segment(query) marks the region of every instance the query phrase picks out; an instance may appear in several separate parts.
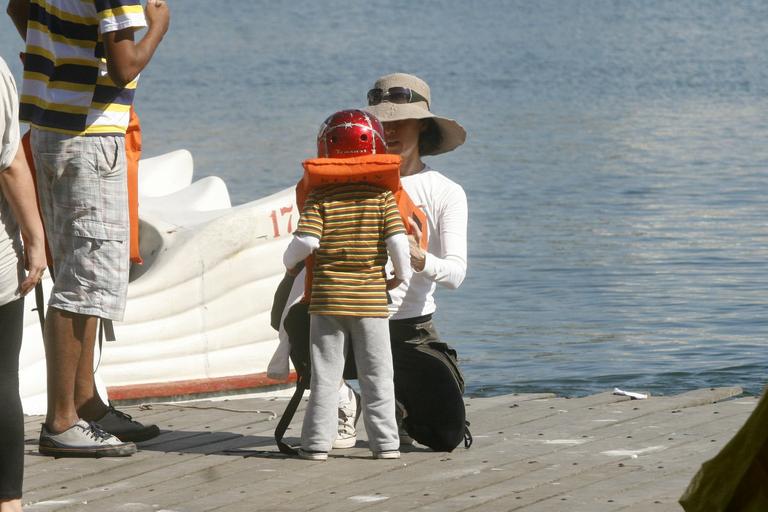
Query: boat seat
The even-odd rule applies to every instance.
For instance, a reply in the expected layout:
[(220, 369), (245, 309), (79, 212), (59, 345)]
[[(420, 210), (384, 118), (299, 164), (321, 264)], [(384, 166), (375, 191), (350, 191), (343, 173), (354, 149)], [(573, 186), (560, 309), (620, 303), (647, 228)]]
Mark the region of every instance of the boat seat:
[(225, 182), (220, 177), (210, 176), (192, 183), (193, 163), (191, 154), (185, 150), (180, 150), (140, 161), (139, 172), (139, 234), (141, 255), (144, 261), (141, 265), (131, 264), (130, 281), (136, 280), (151, 268), (158, 255), (171, 245), (179, 230), (186, 230), (193, 226), (203, 224), (229, 212), (232, 206)]
[(166, 196), (187, 187), (192, 183), (193, 171), (193, 158), (189, 151), (182, 149), (153, 157), (140, 160), (139, 164), (138, 181), (139, 198)]

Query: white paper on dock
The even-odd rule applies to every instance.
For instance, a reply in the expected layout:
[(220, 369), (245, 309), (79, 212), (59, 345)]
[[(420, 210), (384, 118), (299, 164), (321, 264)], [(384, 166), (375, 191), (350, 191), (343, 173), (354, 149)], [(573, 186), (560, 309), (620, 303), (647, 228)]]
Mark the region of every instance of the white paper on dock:
[(618, 388), (614, 388), (613, 393), (615, 395), (629, 396), (632, 399), (647, 399), (649, 394), (637, 393), (638, 392), (625, 391)]

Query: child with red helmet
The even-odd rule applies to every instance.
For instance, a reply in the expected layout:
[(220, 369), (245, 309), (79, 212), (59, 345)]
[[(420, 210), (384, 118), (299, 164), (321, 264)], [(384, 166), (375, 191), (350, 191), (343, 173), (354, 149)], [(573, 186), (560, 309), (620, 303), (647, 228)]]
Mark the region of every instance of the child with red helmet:
[[(325, 461), (338, 432), (337, 399), (348, 347), (353, 349), (363, 401), (365, 424), (374, 458), (399, 458), (399, 439), (395, 411), (392, 359), (389, 339), (387, 290), (397, 286), (411, 275), (408, 240), (393, 193), (387, 186), (387, 174), (378, 170), (399, 165), (399, 157), (387, 155), (382, 126), (373, 115), (359, 110), (346, 110), (335, 113), (324, 122), (318, 135), (318, 158), (305, 162), (305, 182), (309, 184), (297, 230), (284, 255), (284, 263), (290, 272), (311, 254), (311, 284), (305, 291), (310, 300), (310, 356), (312, 368), (311, 393), (302, 428), (300, 458)], [(394, 277), (388, 280), (384, 273), (388, 253), (393, 263)]]

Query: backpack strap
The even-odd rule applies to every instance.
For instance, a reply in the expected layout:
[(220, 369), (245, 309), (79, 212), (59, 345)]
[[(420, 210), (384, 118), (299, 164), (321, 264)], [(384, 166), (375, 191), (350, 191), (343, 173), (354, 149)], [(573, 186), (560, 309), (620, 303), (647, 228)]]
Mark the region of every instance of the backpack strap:
[(277, 445), (281, 453), (288, 455), (298, 455), (297, 450), (286, 443), (282, 439), (294, 415), (303, 396), (304, 392), (307, 388), (303, 378), (297, 381), (296, 389), (287, 406), (275, 430), (274, 435)]
[[(295, 280), (296, 275), (292, 275), (286, 272), (275, 292), (272, 306), (270, 312), (270, 326), (278, 332), (280, 329), (280, 323), (285, 308), (290, 295), (291, 290)], [(306, 262), (302, 261), (297, 264), (296, 268), (297, 272), (304, 268)]]
[(45, 309), (44, 294), (42, 283), (38, 282), (35, 287), (35, 295), (36, 309), (37, 311), (42, 333), (44, 338), (45, 313)]
[(464, 441), (464, 442), (465, 449), (469, 449), (472, 446), (473, 442), (473, 438), (469, 429), (470, 422), (465, 420)]

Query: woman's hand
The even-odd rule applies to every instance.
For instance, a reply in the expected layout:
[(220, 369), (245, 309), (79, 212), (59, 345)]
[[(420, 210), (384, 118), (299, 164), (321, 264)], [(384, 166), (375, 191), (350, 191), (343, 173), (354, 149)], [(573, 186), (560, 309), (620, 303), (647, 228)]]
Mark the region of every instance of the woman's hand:
[(402, 284), (403, 280), (395, 277), (391, 278), (386, 280), (386, 289), (389, 290), (396, 288)]
[(28, 273), (25, 279), (20, 286), (20, 291), (22, 296), (30, 292), (38, 283), (42, 281), (47, 264), (44, 240), (37, 240), (33, 242), (29, 242), (25, 240), (24, 246), (25, 260), (25, 267)]
[(421, 230), (418, 225), (413, 219), (408, 219), (413, 233), (408, 235), (411, 265), (414, 270), (418, 272), (422, 271), (424, 268), (427, 253), (420, 246), (422, 234)]

